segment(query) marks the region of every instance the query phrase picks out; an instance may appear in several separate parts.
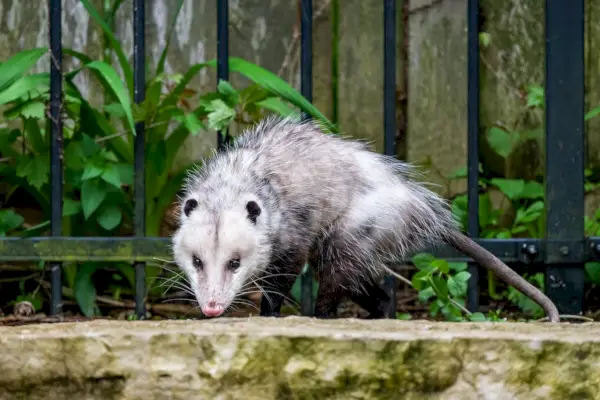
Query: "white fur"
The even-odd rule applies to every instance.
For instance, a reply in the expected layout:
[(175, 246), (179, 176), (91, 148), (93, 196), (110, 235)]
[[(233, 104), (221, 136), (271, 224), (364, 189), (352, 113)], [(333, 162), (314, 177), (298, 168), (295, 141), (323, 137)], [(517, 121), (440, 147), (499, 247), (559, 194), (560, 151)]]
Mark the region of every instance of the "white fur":
[[(441, 240), (456, 225), (443, 199), (414, 181), (416, 173), (409, 165), (371, 151), (366, 144), (323, 133), (315, 123), (287, 119), (267, 118), (239, 138), (227, 151), (217, 154), (189, 176), (181, 202), (181, 224), (173, 239), (173, 250), (176, 262), (186, 273), (195, 290), (196, 297), (201, 307), (213, 299), (228, 307), (236, 296), (245, 290), (249, 282), (259, 277), (271, 261), (291, 249), (300, 251), (308, 259), (312, 251), (320, 251), (332, 265), (317, 265), (345, 275), (348, 285), (359, 287), (362, 280), (385, 272), (383, 264), (402, 258), (426, 244)], [(257, 201), (262, 211), (256, 224), (251, 224), (244, 205), (250, 200)], [(234, 253), (241, 255), (241, 266), (234, 274), (226, 269), (226, 264)], [(200, 204), (187, 218), (183, 211), (184, 203), (191, 198), (196, 199)], [(204, 271), (198, 271), (192, 266), (192, 253), (204, 258)], [(303, 210), (310, 210), (310, 218), (303, 222), (293, 217)], [(269, 180), (275, 192), (266, 191), (265, 178)], [(327, 237), (337, 240), (334, 245), (325, 245)], [(368, 237), (360, 233), (370, 226)], [(217, 228), (219, 240), (215, 248), (215, 233)], [(279, 247), (272, 247), (276, 238)]]

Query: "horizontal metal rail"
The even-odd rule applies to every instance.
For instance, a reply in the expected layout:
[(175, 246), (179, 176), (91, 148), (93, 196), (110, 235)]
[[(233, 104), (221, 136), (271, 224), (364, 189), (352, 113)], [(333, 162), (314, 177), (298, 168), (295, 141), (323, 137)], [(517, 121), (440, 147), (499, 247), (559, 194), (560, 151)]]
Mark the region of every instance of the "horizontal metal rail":
[[(93, 261), (124, 262), (155, 262), (172, 259), (170, 239), (162, 237), (119, 237), (115, 238), (103, 237), (49, 237), (17, 238), (6, 238), (0, 241), (0, 262), (15, 261), (38, 261), (71, 262)], [(536, 239), (473, 239), (479, 244), (506, 263), (549, 264), (581, 263), (591, 261), (600, 260), (600, 237), (592, 237), (582, 241), (563, 241)], [(470, 261), (470, 259), (452, 247), (444, 245), (434, 248), (424, 250), (438, 257), (453, 261)]]

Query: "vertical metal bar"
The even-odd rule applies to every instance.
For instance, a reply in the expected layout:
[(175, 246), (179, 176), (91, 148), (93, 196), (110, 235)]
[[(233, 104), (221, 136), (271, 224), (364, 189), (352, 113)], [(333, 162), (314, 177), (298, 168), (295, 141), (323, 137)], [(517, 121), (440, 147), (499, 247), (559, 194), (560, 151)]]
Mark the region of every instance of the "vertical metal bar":
[(546, 48), (546, 187), (546, 220), (547, 262), (551, 264), (546, 270), (546, 289), (549, 296), (555, 303), (560, 313), (576, 314), (582, 311), (584, 275), (583, 264), (568, 262), (569, 254), (577, 252), (563, 244), (552, 243), (551, 241), (575, 241), (584, 239), (584, 64), (584, 0), (563, 1), (559, 0), (546, 0), (546, 22), (545, 26)]
[[(61, 110), (62, 106), (62, 53), (61, 0), (49, 0), (49, 26), (51, 58), (50, 63), (50, 111), (51, 133), (51, 152), (50, 156), (51, 172), (51, 236), (62, 236), (62, 202), (63, 180), (63, 136)], [(51, 300), (50, 315), (56, 315), (62, 313), (62, 294), (61, 263), (54, 262), (50, 264), (51, 278)]]
[[(145, 131), (143, 122), (136, 123), (136, 135), (134, 143), (134, 194), (135, 198), (134, 215), (134, 228), (135, 236), (141, 237), (145, 236), (146, 214), (145, 183)], [(134, 63), (134, 100), (137, 104), (143, 102), (145, 97), (145, 4), (144, 0), (134, 0), (133, 7), (133, 13), (134, 47), (133, 51)], [(145, 280), (145, 262), (135, 262), (135, 290), (136, 312), (138, 318), (143, 319), (145, 316), (145, 293), (146, 289)]]
[[(383, 98), (384, 112), (384, 153), (388, 156), (396, 156), (396, 0), (385, 0), (384, 3), (384, 76)], [(390, 300), (386, 314), (386, 318), (395, 318), (396, 312), (396, 282), (394, 276), (385, 276), (384, 280), (385, 288)]]
[(332, 40), (331, 45), (332, 52), (331, 59), (331, 74), (332, 114), (332, 123), (337, 125), (339, 121), (339, 0), (332, 0), (331, 5)]
[[(312, 0), (301, 0), (301, 93), (308, 101), (312, 102), (312, 16), (313, 12), (312, 7)], [(309, 267), (301, 277), (301, 309), (302, 315), (312, 315), (313, 311), (312, 290), (313, 292), (313, 270)]]
[[(229, 68), (228, 64), (229, 52), (229, 44), (228, 35), (229, 31), (228, 16), (228, 0), (217, 0), (217, 73), (218, 81), (223, 80), (227, 81), (229, 78)], [(224, 136), (222, 132), (217, 132), (217, 146), (220, 151), (224, 146), (229, 140), (229, 135), (227, 132)]]
[[(479, 228), (478, 217), (479, 213), (478, 200), (478, 175), (479, 153), (479, 63), (479, 0), (468, 0), (467, 20), (468, 28), (468, 95), (467, 99), (468, 103), (468, 158), (467, 162), (468, 200), (468, 235), (474, 238), (479, 235)], [(475, 263), (469, 263), (469, 270), (471, 277), (468, 282), (467, 297), (467, 308), (473, 312), (477, 311), (479, 306), (479, 266)]]

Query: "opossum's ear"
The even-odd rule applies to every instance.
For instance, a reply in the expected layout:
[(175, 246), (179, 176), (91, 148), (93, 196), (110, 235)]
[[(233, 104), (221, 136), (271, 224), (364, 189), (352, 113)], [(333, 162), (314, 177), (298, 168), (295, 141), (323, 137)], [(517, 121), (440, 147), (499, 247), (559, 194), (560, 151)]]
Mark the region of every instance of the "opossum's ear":
[(186, 217), (189, 217), (190, 213), (195, 209), (197, 208), (198, 204), (197, 200), (193, 199), (189, 199), (185, 202), (183, 210)]
[(249, 201), (246, 205), (246, 209), (248, 213), (248, 217), (251, 221), (251, 222), (255, 224), (258, 216), (261, 214), (261, 209), (257, 203), (253, 201)]

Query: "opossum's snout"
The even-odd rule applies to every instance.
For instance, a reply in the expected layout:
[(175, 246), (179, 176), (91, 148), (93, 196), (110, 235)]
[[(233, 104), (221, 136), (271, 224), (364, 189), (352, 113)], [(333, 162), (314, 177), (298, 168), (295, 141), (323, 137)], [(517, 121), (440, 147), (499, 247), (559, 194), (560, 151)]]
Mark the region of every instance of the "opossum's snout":
[(206, 305), (201, 308), (203, 314), (204, 314), (208, 317), (217, 317), (223, 314), (225, 308), (223, 304), (219, 304), (214, 300), (210, 300), (210, 301), (206, 303)]

